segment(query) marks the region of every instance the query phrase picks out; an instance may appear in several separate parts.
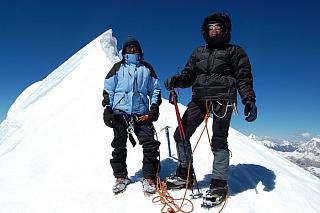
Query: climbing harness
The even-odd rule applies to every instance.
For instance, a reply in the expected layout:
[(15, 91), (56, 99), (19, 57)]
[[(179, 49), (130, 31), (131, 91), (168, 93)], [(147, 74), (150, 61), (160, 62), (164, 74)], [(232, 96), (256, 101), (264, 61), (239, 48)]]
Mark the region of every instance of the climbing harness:
[(133, 148), (136, 144), (136, 142), (133, 136), (135, 125), (139, 122), (144, 122), (148, 121), (149, 117), (149, 115), (145, 115), (139, 116), (134, 114), (130, 115), (125, 114), (124, 113), (123, 118), (127, 126), (127, 131), (129, 139), (133, 146)]

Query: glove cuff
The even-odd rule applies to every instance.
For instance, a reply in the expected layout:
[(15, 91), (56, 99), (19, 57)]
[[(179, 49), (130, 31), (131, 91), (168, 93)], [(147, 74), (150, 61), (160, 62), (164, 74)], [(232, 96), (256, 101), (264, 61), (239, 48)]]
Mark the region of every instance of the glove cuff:
[(106, 105), (105, 107), (105, 111), (112, 113), (113, 111), (111, 106), (110, 105)]
[(157, 107), (158, 107), (160, 106), (156, 103), (152, 103), (150, 107), (150, 109)]
[(250, 98), (250, 96), (242, 100), (242, 102), (245, 106), (247, 103), (256, 103), (256, 99), (255, 98), (251, 96)]
[(249, 98), (246, 102), (256, 103), (256, 102), (255, 98)]
[(255, 96), (256, 98), (254, 91), (249, 91), (251, 92), (247, 92), (243, 97), (242, 102), (244, 105), (249, 102), (257, 103), (256, 102)]

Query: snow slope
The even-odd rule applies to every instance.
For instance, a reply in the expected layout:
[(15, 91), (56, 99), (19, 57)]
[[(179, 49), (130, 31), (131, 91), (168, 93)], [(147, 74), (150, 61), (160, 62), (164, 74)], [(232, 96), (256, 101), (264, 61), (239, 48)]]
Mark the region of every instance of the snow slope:
[[(112, 35), (112, 30), (108, 30), (83, 48), (43, 80), (32, 85), (20, 95), (10, 109), (7, 117), (0, 126), (0, 213), (56, 213), (149, 212), (161, 212), (162, 204), (154, 204), (151, 197), (145, 197), (142, 192), (142, 186), (139, 180), (142, 176), (142, 151), (140, 145), (133, 148), (128, 141), (128, 170), (133, 182), (124, 193), (114, 196), (111, 190), (114, 180), (109, 162), (112, 150), (110, 145), (113, 137), (113, 130), (105, 126), (102, 119), (103, 109), (101, 105), (104, 78), (114, 62), (119, 60), (117, 53), (117, 41)], [(319, 179), (261, 145), (254, 143), (250, 138), (231, 128), (229, 134), (229, 142), (232, 153), (229, 182), (230, 196), (223, 212), (320, 212), (320, 184)], [(168, 156), (168, 147), (164, 131), (159, 131), (166, 125), (170, 125), (171, 149), (175, 152), (172, 135), (176, 126), (174, 107), (164, 99), (160, 109), (161, 116), (155, 125), (161, 145), (161, 167), (160, 177), (164, 177), (175, 171), (176, 162)], [(209, 184), (213, 158), (206, 135), (204, 135), (195, 152), (194, 163), (200, 187), (204, 190)], [(200, 207), (201, 199), (193, 200), (194, 212), (209, 212)], [(191, 139), (194, 145), (200, 135), (203, 123)], [(175, 191), (171, 193), (175, 198), (182, 198), (184, 191)], [(180, 104), (181, 113), (186, 108)], [(185, 206), (186, 211), (191, 206)], [(209, 120), (209, 127), (213, 120)], [(220, 209), (212, 209), (216, 212)]]

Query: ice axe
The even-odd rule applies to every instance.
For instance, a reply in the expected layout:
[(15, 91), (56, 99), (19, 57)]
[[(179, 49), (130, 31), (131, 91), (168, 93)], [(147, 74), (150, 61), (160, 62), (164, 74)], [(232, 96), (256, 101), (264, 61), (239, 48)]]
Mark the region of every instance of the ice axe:
[[(171, 104), (172, 102), (175, 108), (178, 124), (178, 128), (180, 136), (181, 139), (183, 143), (186, 143), (186, 137), (179, 110), (178, 105), (177, 95), (174, 89), (173, 87), (170, 92), (169, 101)], [(201, 198), (203, 194), (202, 193), (199, 188), (198, 183), (195, 172), (193, 169), (193, 174), (194, 176), (197, 189), (198, 193), (194, 193), (193, 188), (193, 183), (191, 187), (192, 192), (191, 196), (193, 199), (197, 198)], [(188, 172), (189, 174), (191, 164), (189, 159), (188, 166)], [(185, 146), (183, 146), (184, 148), (184, 153), (186, 153)], [(194, 153), (191, 153), (191, 158), (193, 154)]]
[(176, 159), (176, 158), (172, 156), (171, 151), (170, 141), (169, 132), (169, 128), (172, 128), (169, 126), (165, 126), (165, 127), (160, 130), (160, 131), (165, 130), (165, 134), (166, 134), (168, 145), (169, 157), (171, 157), (175, 159)]

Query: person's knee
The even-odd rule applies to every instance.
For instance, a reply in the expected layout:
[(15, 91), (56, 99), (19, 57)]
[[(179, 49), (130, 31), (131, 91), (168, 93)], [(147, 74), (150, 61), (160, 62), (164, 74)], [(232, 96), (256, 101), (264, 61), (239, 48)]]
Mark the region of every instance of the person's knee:
[(212, 143), (212, 151), (223, 150), (228, 150), (228, 144), (227, 139), (217, 138), (213, 138)]
[(145, 149), (148, 150), (158, 150), (160, 146), (160, 142), (156, 140), (152, 139), (150, 140), (145, 141), (142, 143), (142, 147), (145, 151)]
[[(181, 137), (180, 132), (178, 128), (177, 128), (174, 133), (174, 139), (176, 143), (184, 142), (182, 140), (182, 135)], [(183, 138), (186, 139), (188, 138)]]

